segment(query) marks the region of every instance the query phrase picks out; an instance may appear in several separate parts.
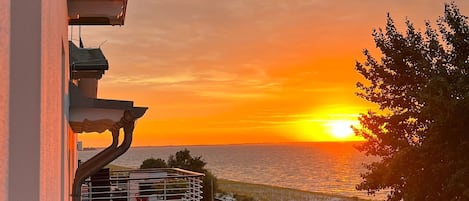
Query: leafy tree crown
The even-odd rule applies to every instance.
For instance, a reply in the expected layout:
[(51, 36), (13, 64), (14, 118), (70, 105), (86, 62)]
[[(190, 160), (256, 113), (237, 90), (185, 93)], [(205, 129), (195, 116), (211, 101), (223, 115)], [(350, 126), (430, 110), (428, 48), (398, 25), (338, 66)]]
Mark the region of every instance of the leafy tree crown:
[(391, 189), (387, 200), (469, 200), (469, 149), (469, 29), (466, 16), (462, 15), (455, 3), (445, 4), (444, 14), (437, 22), (437, 29), (433, 28), (430, 23), (426, 21), (424, 31), (417, 30), (410, 20), (406, 20), (406, 33), (399, 32), (389, 14), (385, 29), (374, 30), (372, 34), (376, 45), (383, 55), (378, 59), (372, 56), (368, 50), (364, 50), (365, 62), (356, 62), (356, 69), (368, 82), (357, 82), (358, 96), (379, 106), (380, 112), (371, 111), (359, 117), (362, 127), (354, 129), (356, 134), (364, 137), (367, 141), (357, 149), (369, 155), (379, 156), (381, 160), (367, 165), (368, 172), (362, 174), (363, 181), (356, 188), (360, 190), (365, 190), (371, 194), (384, 189)]

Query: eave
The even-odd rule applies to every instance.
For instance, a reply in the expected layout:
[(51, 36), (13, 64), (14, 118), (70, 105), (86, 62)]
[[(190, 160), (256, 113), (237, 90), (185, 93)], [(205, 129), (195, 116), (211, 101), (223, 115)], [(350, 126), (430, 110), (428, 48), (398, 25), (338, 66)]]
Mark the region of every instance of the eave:
[(131, 101), (118, 100), (100, 99), (85, 97), (81, 92), (79, 88), (72, 83), (69, 83), (70, 99), (70, 106), (69, 123), (75, 133), (90, 132), (96, 132), (101, 133), (108, 129), (122, 118), (125, 111), (130, 111), (135, 118), (141, 118), (147, 109), (146, 107), (134, 107), (133, 102)]
[(127, 4), (127, 0), (68, 0), (68, 9), (69, 25), (124, 25)]

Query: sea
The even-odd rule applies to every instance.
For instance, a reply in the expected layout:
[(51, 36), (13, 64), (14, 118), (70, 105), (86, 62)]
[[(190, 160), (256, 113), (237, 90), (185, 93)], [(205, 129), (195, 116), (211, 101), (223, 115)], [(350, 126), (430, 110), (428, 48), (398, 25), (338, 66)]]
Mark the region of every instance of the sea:
[[(112, 164), (134, 168), (138, 168), (143, 160), (151, 157), (165, 159), (183, 149), (189, 149), (192, 156), (200, 156), (207, 163), (206, 167), (219, 178), (250, 183), (263, 184), (284, 187), (314, 192), (319, 192), (377, 200), (382, 200), (386, 197), (384, 192), (380, 193), (375, 196), (368, 196), (366, 192), (356, 190), (355, 186), (361, 182), (360, 173), (367, 171), (362, 164), (374, 162), (377, 158), (366, 156), (354, 148), (358, 143), (344, 142), (314, 142), (310, 143), (253, 144), (227, 145), (187, 146), (134, 147), (130, 148), (125, 154), (115, 160)], [(79, 152), (79, 159), (85, 161), (98, 153), (100, 149)]]

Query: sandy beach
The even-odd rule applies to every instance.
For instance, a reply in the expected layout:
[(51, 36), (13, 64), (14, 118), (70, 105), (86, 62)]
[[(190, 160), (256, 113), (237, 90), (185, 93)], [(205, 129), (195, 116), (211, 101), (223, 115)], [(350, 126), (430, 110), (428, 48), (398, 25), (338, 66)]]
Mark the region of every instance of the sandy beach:
[(246, 183), (242, 182), (228, 180), (222, 179), (218, 179), (218, 187), (220, 191), (236, 194), (248, 196), (252, 197), (257, 200), (262, 201), (365, 201), (365, 199), (360, 199), (356, 197), (348, 197), (337, 195), (304, 191), (295, 189), (278, 187), (266, 185)]

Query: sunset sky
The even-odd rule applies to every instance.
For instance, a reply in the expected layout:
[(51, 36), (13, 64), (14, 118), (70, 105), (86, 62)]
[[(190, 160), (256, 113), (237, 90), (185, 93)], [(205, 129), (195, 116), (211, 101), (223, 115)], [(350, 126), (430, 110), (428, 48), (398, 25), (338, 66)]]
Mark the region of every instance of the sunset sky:
[[(386, 13), (389, 12), (401, 29), (407, 16), (417, 27), (422, 28), (426, 18), (433, 23), (442, 15), (445, 1), (435, 0), (229, 0), (129, 0), (125, 25), (121, 27), (82, 26), (82, 36), (86, 47), (101, 47), (110, 63), (110, 68), (99, 82), (98, 96), (102, 98), (132, 100), (139, 106), (149, 106), (146, 115), (138, 121), (134, 134), (133, 146), (203, 144), (266, 143), (298, 141), (331, 141), (360, 139), (355, 137), (338, 137), (333, 133), (345, 125), (354, 124), (358, 114), (376, 107), (355, 96), (355, 83), (363, 78), (354, 70), (355, 60), (363, 61), (362, 50), (367, 47), (377, 54), (371, 35), (372, 29), (385, 26)], [(107, 146), (110, 142), (110, 134), (80, 134), (79, 139), (84, 141), (84, 146)], [(463, 14), (468, 15), (469, 1), (456, 1)], [(76, 44), (78, 39), (78, 27), (74, 27), (72, 37)]]

